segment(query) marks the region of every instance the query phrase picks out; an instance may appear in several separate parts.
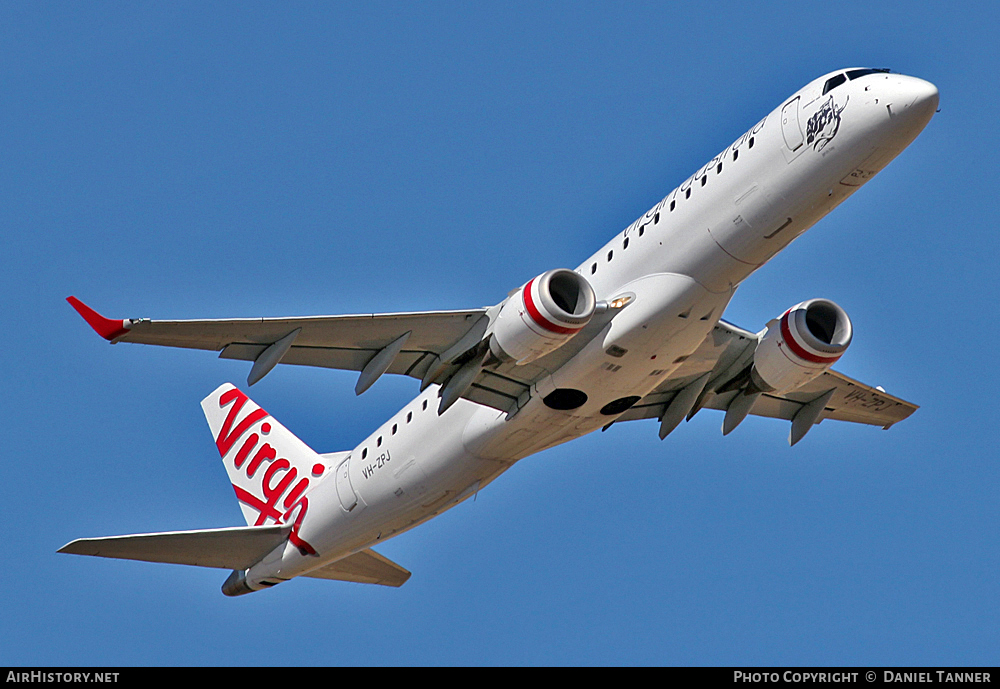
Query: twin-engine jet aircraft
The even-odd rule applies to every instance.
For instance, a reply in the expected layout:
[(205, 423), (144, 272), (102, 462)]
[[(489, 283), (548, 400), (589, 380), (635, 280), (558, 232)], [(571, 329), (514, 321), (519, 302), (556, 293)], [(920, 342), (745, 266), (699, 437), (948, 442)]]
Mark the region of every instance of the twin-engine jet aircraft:
[(495, 306), (467, 310), (288, 318), (170, 321), (104, 318), (72, 296), (68, 300), (94, 329), (112, 343), (127, 342), (219, 351), (222, 358), (253, 361), (247, 384), (253, 385), (280, 363), (360, 371), (355, 390), (360, 395), (387, 372), (419, 379), (420, 394), (352, 450), (320, 454), (312, 450), (234, 386), (226, 383), (203, 400), (202, 407), (248, 525), (243, 527), (74, 540), (59, 552), (232, 569), (222, 589), (227, 596), (249, 593), (301, 576), (400, 586), (411, 573), (370, 549), (471, 497), (524, 457), (614, 423), (656, 418), (661, 439), (705, 407), (724, 411), (723, 433), (730, 433), (748, 414), (789, 419), (791, 445), (825, 418), (889, 427), (909, 416), (917, 407), (830, 369), (853, 340), (852, 322), (832, 300), (812, 299), (796, 304), (754, 334), (719, 319), (739, 283), (878, 173), (916, 137), (937, 110), (938, 90), (927, 81), (874, 69), (846, 69), (823, 76), (797, 91), (576, 269), (552, 269), (528, 281)]

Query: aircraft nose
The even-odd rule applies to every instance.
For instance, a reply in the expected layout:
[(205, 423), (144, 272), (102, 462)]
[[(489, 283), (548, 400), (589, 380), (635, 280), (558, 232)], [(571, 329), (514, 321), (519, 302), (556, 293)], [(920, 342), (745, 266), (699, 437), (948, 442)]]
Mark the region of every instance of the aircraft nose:
[(895, 90), (892, 109), (896, 115), (905, 121), (908, 126), (919, 132), (929, 121), (937, 109), (939, 102), (939, 92), (936, 86), (932, 83), (916, 77), (901, 76)]
[(908, 77), (903, 86), (906, 92), (910, 97), (910, 101), (907, 107), (913, 108), (923, 114), (932, 114), (937, 108), (939, 101), (939, 92), (936, 86), (930, 82), (914, 77)]

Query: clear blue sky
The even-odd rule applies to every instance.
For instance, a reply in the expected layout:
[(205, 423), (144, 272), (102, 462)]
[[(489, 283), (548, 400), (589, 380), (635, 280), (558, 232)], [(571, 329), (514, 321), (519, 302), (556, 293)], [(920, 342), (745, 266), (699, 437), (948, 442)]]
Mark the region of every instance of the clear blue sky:
[[(0, 605), (0, 665), (225, 664), (997, 664), (1000, 660), (1000, 473), (996, 446), (998, 239), (996, 3), (829, 3), (565, 3), (18, 3), (0, 5), (0, 236), (5, 437)], [(827, 421), (790, 450), (787, 423), (753, 418), (723, 439), (720, 413), (705, 411), (660, 443), (654, 421), (623, 424), (525, 460), (466, 504), (380, 548), (414, 574), (401, 590), (303, 579), (235, 600), (220, 594), (224, 571), (57, 555), (56, 548), (77, 537), (240, 525), (241, 515), (199, 408), (201, 398), (225, 380), (244, 384), (249, 365), (198, 352), (105, 344), (63, 301), (73, 293), (109, 315), (163, 318), (302, 315), (474, 307), (496, 303), (512, 288), (550, 267), (573, 267), (798, 88), (826, 71), (849, 66), (888, 67), (938, 84), (942, 110), (912, 146), (868, 185), (742, 286), (725, 317), (753, 330), (801, 299), (826, 296), (846, 307), (855, 324), (854, 344), (837, 368), (921, 405), (914, 417), (888, 431)], [(418, 391), (412, 379), (385, 379), (356, 399), (353, 374), (281, 366), (252, 390), (254, 398), (320, 452), (350, 448)]]

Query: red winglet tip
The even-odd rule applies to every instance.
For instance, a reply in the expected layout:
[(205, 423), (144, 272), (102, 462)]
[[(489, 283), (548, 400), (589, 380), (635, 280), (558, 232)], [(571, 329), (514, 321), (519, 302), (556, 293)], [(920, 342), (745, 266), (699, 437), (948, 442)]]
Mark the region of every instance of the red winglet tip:
[(128, 328), (125, 327), (125, 321), (105, 318), (78, 299), (74, 296), (71, 296), (66, 298), (70, 304), (99, 335), (110, 341), (128, 332)]

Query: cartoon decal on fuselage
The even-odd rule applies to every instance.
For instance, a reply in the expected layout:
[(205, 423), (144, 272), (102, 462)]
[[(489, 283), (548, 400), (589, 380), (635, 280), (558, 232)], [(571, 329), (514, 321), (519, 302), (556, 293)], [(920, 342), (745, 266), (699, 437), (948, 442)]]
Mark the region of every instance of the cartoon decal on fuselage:
[(832, 94), (826, 101), (807, 121), (806, 143), (812, 145), (815, 151), (821, 151), (836, 135), (839, 129), (841, 121), (841, 113), (849, 102), (845, 100), (844, 105), (837, 107)]

